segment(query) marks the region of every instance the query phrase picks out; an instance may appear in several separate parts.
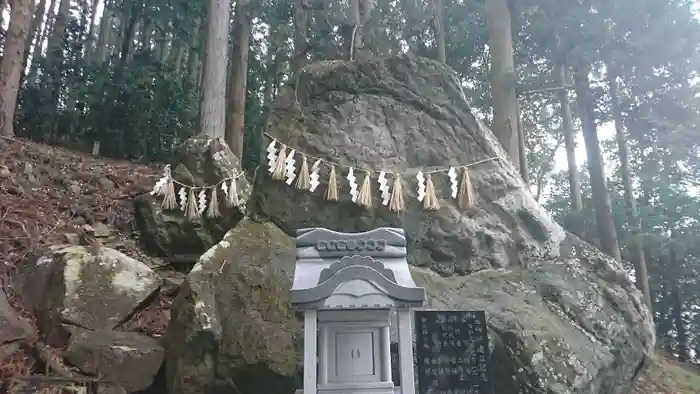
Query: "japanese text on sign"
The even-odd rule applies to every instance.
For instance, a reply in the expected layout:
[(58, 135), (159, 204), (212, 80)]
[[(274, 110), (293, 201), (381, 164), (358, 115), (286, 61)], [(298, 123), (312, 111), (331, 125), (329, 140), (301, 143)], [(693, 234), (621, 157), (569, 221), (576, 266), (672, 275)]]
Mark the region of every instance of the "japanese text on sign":
[(415, 316), (416, 332), (416, 346), (418, 385), (418, 394), (478, 394), (485, 393), (490, 385), (488, 369), (488, 339), (485, 312), (481, 311), (417, 311)]

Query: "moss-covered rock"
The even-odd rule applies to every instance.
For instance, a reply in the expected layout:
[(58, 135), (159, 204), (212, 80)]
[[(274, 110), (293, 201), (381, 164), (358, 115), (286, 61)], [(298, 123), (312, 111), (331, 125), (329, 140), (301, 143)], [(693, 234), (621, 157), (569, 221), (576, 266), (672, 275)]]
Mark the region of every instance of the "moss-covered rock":
[[(195, 221), (188, 220), (180, 210), (165, 212), (161, 209), (160, 200), (144, 193), (134, 199), (134, 222), (142, 247), (156, 256), (165, 257), (176, 255), (199, 255), (220, 241), (228, 229), (232, 228), (243, 217), (242, 212), (246, 207), (228, 207), (223, 202), (223, 195), (220, 194), (220, 209), (222, 214), (220, 218), (211, 218), (203, 217)], [(199, 137), (186, 140), (179, 148), (172, 163), (174, 179), (182, 183), (195, 186), (214, 185), (226, 178), (242, 173), (238, 158), (234, 155), (223, 140)], [(241, 201), (247, 201), (250, 191), (250, 185), (244, 175), (237, 180)]]
[(495, 393), (552, 394), (585, 393), (627, 393), (653, 348), (653, 324), (632, 283), (627, 280), (621, 266), (610, 265), (608, 257), (573, 238), (569, 238), (566, 242), (570, 247), (565, 255), (556, 260), (544, 260), (519, 270), (487, 270), (465, 277), (442, 277), (429, 270), (413, 267), (412, 274), (417, 283), (425, 287), (429, 301), (429, 308), (485, 310), (488, 316), (489, 334), (492, 345), (491, 367)]
[(104, 380), (124, 388), (129, 393), (138, 392), (147, 388), (152, 384), (156, 375), (161, 367), (165, 351), (154, 339), (136, 333), (105, 330), (87, 331), (71, 336), (69, 345), (64, 355), (68, 363), (79, 368), (83, 372), (100, 377)]
[(295, 340), (300, 328), (288, 299), (288, 291), (291, 286), (291, 276), (295, 261), (295, 246), (293, 240), (271, 223), (263, 223), (250, 219), (245, 219), (228, 232), (218, 244), (207, 251), (189, 274), (173, 304), (170, 325), (164, 341), (168, 350), (166, 365), (169, 394), (187, 394), (217, 392), (236, 392), (240, 394), (287, 394), (293, 392), (293, 382), (298, 356), (294, 348)]

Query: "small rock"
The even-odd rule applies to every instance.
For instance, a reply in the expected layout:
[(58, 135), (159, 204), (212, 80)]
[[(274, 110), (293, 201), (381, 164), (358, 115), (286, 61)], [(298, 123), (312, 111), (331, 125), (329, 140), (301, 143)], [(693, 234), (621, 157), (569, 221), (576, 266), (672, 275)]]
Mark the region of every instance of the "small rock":
[(38, 180), (35, 174), (34, 167), (32, 163), (25, 163), (24, 166), (24, 174), (31, 183), (36, 183), (39, 181)]
[(0, 166), (0, 179), (6, 179), (10, 178), (12, 174), (10, 170), (5, 166)]
[(95, 237), (100, 238), (107, 238), (111, 236), (112, 232), (107, 225), (101, 222), (97, 222), (92, 225), (93, 232)]
[(86, 212), (84, 208), (84, 207), (81, 206), (77, 204), (72, 204), (69, 209), (70, 209), (71, 216), (80, 217), (84, 216)]
[(79, 235), (74, 233), (67, 233), (63, 235), (65, 237), (68, 244), (73, 245), (80, 245), (81, 243), (81, 239)]
[(96, 394), (127, 394), (127, 392), (122, 386), (107, 384), (100, 384), (97, 388)]
[(76, 194), (81, 194), (82, 189), (81, 185), (77, 182), (73, 181), (70, 181), (67, 186), (71, 193)]
[(14, 194), (12, 195), (20, 196), (24, 194), (25, 192), (23, 187), (19, 185), (10, 185), (7, 189), (9, 193)]
[(163, 271), (159, 273), (162, 277), (161, 292), (164, 295), (171, 297), (175, 296), (178, 292), (185, 279), (185, 274), (180, 273), (175, 271)]
[(115, 184), (112, 181), (105, 177), (101, 177), (99, 180), (100, 188), (104, 191), (111, 191), (115, 188)]
[[(102, 330), (85, 332), (71, 337), (65, 357), (68, 362), (88, 374), (100, 376), (105, 380), (113, 383), (124, 388), (126, 392), (136, 392), (146, 389), (151, 385), (163, 362), (165, 351), (155, 340), (136, 333)], [(109, 391), (109, 393), (116, 393), (119, 391)]]
[(78, 216), (73, 219), (73, 223), (77, 226), (82, 226), (80, 225), (86, 224), (87, 220), (85, 217), (81, 216)]

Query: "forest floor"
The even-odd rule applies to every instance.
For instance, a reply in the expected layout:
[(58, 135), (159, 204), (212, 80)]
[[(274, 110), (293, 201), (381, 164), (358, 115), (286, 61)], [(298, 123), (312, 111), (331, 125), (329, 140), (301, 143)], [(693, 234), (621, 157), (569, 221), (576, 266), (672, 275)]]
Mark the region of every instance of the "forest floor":
[(662, 354), (658, 354), (653, 364), (643, 377), (638, 380), (632, 394), (700, 394), (700, 366), (680, 363), (667, 356)]
[[(124, 240), (122, 252), (138, 259), (140, 252), (131, 237), (130, 226), (132, 218), (132, 197), (151, 189), (154, 182), (161, 176), (163, 166), (138, 164), (125, 161), (110, 160), (26, 140), (0, 137), (0, 264), (0, 283), (5, 283), (5, 277), (10, 274), (13, 267), (30, 253), (43, 245), (66, 242), (66, 234), (80, 234), (98, 223), (106, 224)], [(700, 394), (700, 367), (682, 364), (662, 355), (658, 355), (652, 366), (637, 383), (632, 394)], [(0, 359), (0, 376), (5, 369), (16, 369)]]

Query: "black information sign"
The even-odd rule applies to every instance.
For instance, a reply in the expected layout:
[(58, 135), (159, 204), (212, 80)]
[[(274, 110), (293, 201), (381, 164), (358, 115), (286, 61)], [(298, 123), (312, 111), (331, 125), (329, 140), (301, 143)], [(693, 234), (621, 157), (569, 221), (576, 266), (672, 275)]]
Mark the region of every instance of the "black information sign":
[(486, 325), (486, 316), (484, 311), (415, 311), (416, 337), (416, 369), (418, 380), (418, 394), (487, 394), (490, 387), (488, 366), (489, 346)]

